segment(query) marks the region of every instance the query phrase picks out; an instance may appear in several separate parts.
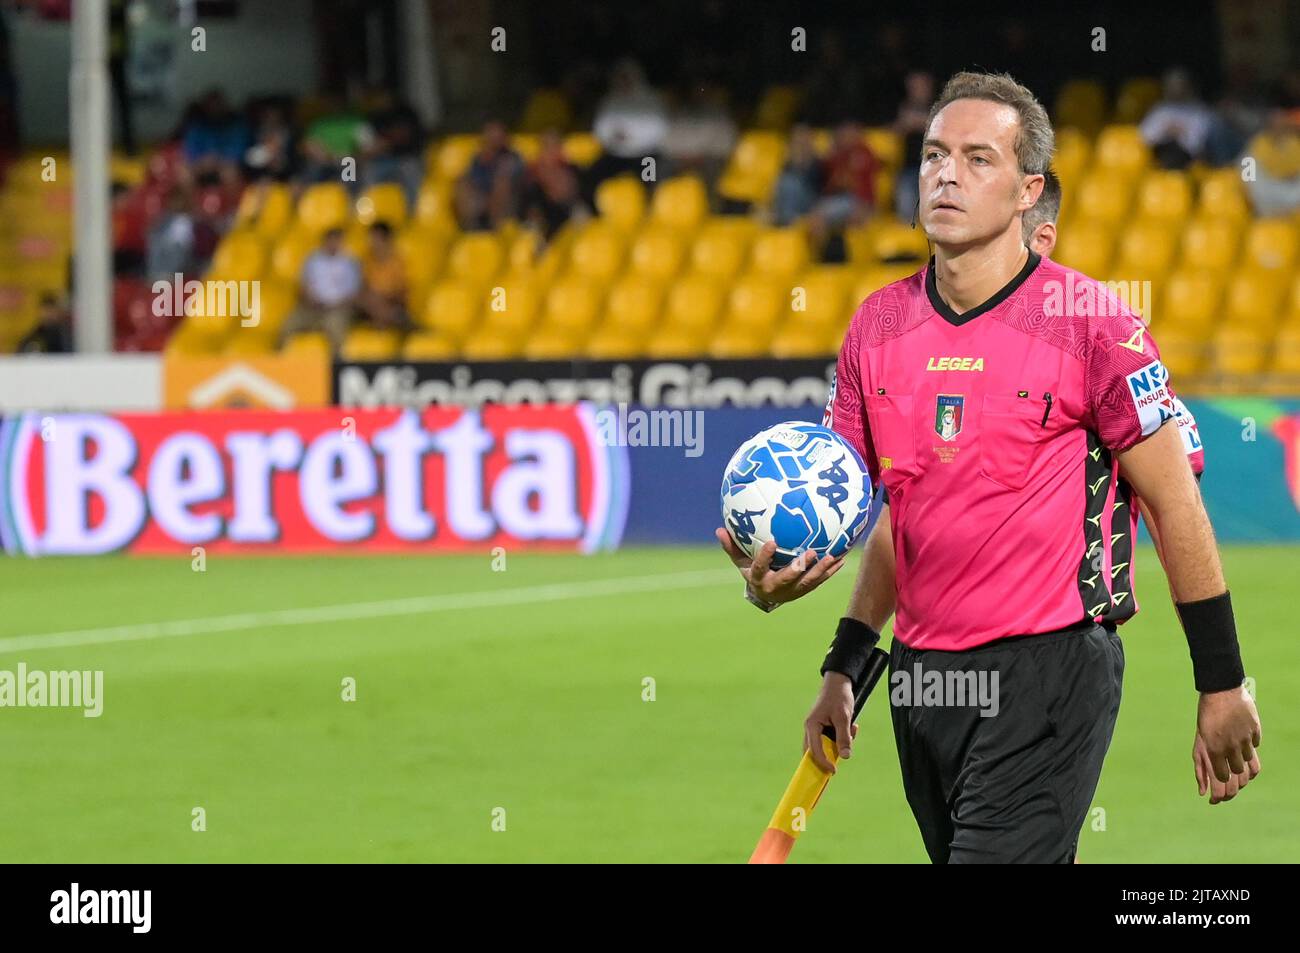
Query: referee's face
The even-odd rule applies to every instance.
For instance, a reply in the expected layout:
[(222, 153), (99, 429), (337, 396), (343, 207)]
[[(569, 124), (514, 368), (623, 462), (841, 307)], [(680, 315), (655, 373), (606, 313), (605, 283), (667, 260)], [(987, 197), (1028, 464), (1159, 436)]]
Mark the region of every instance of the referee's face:
[(987, 241), (1013, 227), (1019, 232), (1019, 213), (1033, 204), (1035, 196), (1024, 203), (1024, 177), (1020, 173), (1014, 146), (1020, 123), (1016, 111), (1009, 105), (985, 100), (961, 99), (948, 104), (935, 116), (924, 141), (920, 171), (921, 224), (928, 238), (938, 246), (957, 249)]

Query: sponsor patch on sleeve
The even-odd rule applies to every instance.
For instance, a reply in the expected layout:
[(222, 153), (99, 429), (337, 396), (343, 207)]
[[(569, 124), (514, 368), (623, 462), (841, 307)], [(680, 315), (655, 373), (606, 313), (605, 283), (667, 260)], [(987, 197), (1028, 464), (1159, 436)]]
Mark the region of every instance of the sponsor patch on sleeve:
[(1127, 376), (1127, 385), (1137, 413), (1142, 434), (1145, 436), (1155, 432), (1166, 420), (1173, 419), (1176, 415), (1173, 396), (1168, 381), (1168, 371), (1160, 361), (1155, 360)]

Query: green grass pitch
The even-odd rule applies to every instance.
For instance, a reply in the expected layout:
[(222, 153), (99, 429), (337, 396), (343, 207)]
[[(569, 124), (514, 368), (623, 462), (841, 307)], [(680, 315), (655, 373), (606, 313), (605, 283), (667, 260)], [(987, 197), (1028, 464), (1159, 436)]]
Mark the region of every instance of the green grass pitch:
[[(720, 551), (665, 547), (589, 557), (508, 555), (504, 573), (483, 556), (268, 558), (209, 557), (205, 573), (192, 572), (189, 557), (16, 560), (0, 562), (0, 669), (104, 670), (104, 712), (97, 720), (68, 709), (0, 708), (0, 859), (9, 862), (510, 862), (735, 862), (747, 859), (799, 757), (803, 718), (818, 686), (816, 669), (849, 592), (851, 566), (811, 597), (766, 617), (747, 604)], [(1123, 709), (1094, 805), (1104, 810), (1104, 832), (1085, 826), (1080, 851), (1083, 862), (1277, 862), (1298, 860), (1300, 644), (1294, 623), (1300, 547), (1224, 547), (1249, 676), (1254, 676), (1264, 729), (1263, 775), (1234, 802), (1212, 807), (1196, 796), (1190, 757), (1196, 701), (1187, 653), (1152, 549), (1139, 553), (1140, 615), (1122, 629), (1127, 659)], [(884, 692), (878, 690), (864, 714), (855, 754), (829, 788), (792, 856), (792, 862), (923, 862), (926, 857), (902, 791)], [(291, 625), (258, 616), (215, 632), (96, 642), (109, 627), (432, 596), (431, 604), (380, 606)], [(71, 631), (65, 646), (14, 645), (14, 637)], [(206, 831), (191, 830), (193, 808), (206, 812)], [(356, 701), (342, 700), (342, 681), (356, 679)], [(674, 583), (692, 570), (705, 574), (696, 586)], [(654, 701), (643, 700), (645, 678), (654, 678)]]

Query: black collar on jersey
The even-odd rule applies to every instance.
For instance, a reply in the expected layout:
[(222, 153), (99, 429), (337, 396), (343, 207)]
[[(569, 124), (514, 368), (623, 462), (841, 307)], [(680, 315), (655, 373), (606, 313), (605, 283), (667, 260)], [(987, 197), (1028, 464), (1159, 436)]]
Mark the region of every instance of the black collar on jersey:
[(999, 305), (1018, 289), (1035, 269), (1042, 257), (1031, 249), (1028, 254), (1026, 262), (1018, 274), (991, 297), (979, 305), (959, 314), (954, 312), (937, 291), (934, 256), (930, 258), (926, 280), (926, 292), (932, 306), (943, 319), (954, 326), (960, 326)]

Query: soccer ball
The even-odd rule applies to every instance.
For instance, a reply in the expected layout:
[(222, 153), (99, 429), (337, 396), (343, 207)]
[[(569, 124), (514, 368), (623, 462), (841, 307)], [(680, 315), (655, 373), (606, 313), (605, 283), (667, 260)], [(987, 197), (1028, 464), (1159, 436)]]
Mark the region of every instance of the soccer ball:
[(847, 552), (864, 529), (870, 515), (872, 488), (863, 460), (852, 446), (827, 427), (803, 421), (791, 421), (772, 426), (743, 443), (727, 465), (720, 490), (723, 521), (734, 541), (752, 558), (770, 538), (777, 542), (771, 568), (782, 568), (808, 549), (815, 550), (818, 559), (826, 555), (839, 556)]

